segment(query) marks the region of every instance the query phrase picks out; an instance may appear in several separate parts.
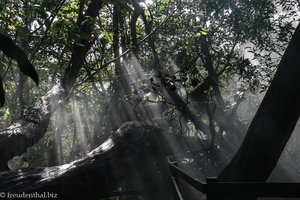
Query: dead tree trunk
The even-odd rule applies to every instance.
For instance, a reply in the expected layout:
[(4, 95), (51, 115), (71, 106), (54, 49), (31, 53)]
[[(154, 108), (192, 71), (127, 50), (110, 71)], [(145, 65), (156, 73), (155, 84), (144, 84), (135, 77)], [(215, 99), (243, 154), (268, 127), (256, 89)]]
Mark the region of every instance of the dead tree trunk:
[(57, 198), (62, 199), (98, 199), (109, 195), (112, 191), (116, 189), (116, 186), (131, 189), (135, 188), (146, 189), (142, 195), (146, 199), (157, 199), (166, 200), (171, 198), (169, 183), (167, 178), (168, 172), (166, 158), (164, 154), (163, 146), (160, 141), (161, 137), (159, 130), (150, 125), (140, 122), (128, 122), (123, 124), (120, 128), (113, 132), (111, 136), (100, 146), (88, 154), (85, 158), (77, 160), (71, 163), (59, 166), (43, 168), (26, 169), (0, 173), (0, 186), (1, 192), (18, 193), (40, 193), (47, 192), (57, 194)]

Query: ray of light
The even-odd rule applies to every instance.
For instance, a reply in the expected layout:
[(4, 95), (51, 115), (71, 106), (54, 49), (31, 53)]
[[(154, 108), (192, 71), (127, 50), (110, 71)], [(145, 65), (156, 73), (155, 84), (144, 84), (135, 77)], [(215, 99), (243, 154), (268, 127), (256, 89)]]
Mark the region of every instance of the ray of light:
[(85, 133), (84, 126), (82, 118), (82, 113), (77, 102), (75, 101), (73, 101), (72, 105), (73, 105), (74, 123), (75, 128), (76, 130), (77, 138), (79, 141), (80, 150), (85, 153), (89, 152), (88, 151), (88, 145), (87, 138)]

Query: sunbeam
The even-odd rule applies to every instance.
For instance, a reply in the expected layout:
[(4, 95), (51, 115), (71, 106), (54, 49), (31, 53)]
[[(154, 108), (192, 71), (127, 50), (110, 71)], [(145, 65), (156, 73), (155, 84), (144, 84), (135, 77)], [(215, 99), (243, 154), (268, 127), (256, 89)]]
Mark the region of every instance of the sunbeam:
[(76, 139), (77, 137), (80, 148), (81, 152), (84, 152), (85, 155), (88, 151), (89, 150), (88, 145), (86, 133), (85, 131), (83, 122), (82, 117), (82, 112), (79, 108), (79, 106), (76, 101), (73, 101), (72, 104), (74, 119), (74, 132), (76, 135)]

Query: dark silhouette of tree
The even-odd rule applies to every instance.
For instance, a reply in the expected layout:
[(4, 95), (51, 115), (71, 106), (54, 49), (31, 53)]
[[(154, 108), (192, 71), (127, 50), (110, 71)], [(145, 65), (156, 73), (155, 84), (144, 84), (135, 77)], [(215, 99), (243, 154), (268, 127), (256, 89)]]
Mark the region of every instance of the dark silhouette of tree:
[(299, 77), (300, 73), (299, 63), (300, 65), (300, 26), (298, 25), (290, 43), (285, 52), (278, 67), (278, 69), (266, 94), (248, 130), (244, 140), (240, 148), (232, 160), (222, 173), (220, 174), (219, 179), (223, 181), (264, 181), (267, 179), (274, 168), (284, 148), (292, 133), (299, 118), (300, 112), (300, 85)]

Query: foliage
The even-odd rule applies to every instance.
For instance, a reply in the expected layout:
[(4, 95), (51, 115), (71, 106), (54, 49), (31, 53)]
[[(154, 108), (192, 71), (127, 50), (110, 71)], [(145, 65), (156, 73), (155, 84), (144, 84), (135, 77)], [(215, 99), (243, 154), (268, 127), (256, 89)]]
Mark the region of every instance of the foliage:
[[(88, 148), (95, 146), (120, 122), (123, 114), (132, 118), (127, 119), (150, 120), (174, 130), (177, 134), (196, 135), (202, 131), (196, 130), (190, 119), (183, 120), (182, 110), (187, 106), (199, 101), (206, 106), (218, 102), (218, 96), (224, 99), (224, 107), (232, 105), (237, 102), (232, 97), (239, 91), (265, 91), (271, 81), (279, 61), (299, 19), (298, 4), (296, 0), (273, 1), (267, 0), (239, 0), (235, 1), (213, 0), (194, 1), (190, 0), (158, 0), (150, 1), (136, 0), (124, 1), (116, 0), (112, 1), (106, 0), (98, 16), (94, 19), (86, 19), (79, 23), (95, 23), (91, 41), (93, 45), (86, 55), (85, 60), (71, 98), (78, 103), (79, 114), (86, 117), (82, 120), (85, 128), (81, 128), (86, 138), (90, 138)], [(60, 81), (72, 55), (74, 46), (80, 45), (80, 39), (86, 36), (78, 31), (78, 20), (86, 10), (89, 1), (55, 0), (30, 0), (28, 1), (1, 1), (0, 6), (0, 28), (18, 46), (28, 55), (29, 60), (38, 72), (39, 88), (24, 79), (15, 66), (17, 64), (7, 57), (1, 55), (1, 76), (4, 82), (2, 91), (6, 91), (7, 104), (1, 111), (1, 124), (5, 126), (26, 114), (35, 100), (46, 92), (51, 86)], [(72, 160), (84, 154), (80, 142), (73, 142), (73, 137), (78, 140), (74, 126), (80, 122), (75, 121), (71, 113), (67, 118), (68, 124), (61, 131), (62, 142), (64, 146), (64, 157), (68, 157), (73, 150)], [(209, 125), (208, 114), (205, 109), (198, 109), (197, 117)], [(37, 77), (32, 67), (19, 68), (37, 82)], [(211, 78), (215, 80), (215, 84), (210, 85), (202, 92), (198, 92)], [(67, 112), (76, 114), (71, 102), (66, 103)], [(170, 95), (176, 93), (182, 102), (178, 105)], [(227, 86), (236, 83), (237, 89), (227, 93)], [(48, 135), (54, 134), (55, 126), (48, 129)], [(54, 136), (48, 136), (46, 143), (54, 139)], [(118, 51), (122, 58), (116, 59)], [(63, 162), (71, 161), (64, 158)]]
[[(0, 43), (4, 46), (1, 46), (0, 50), (8, 57), (16, 60), (19, 68), (22, 73), (32, 78), (38, 86), (38, 77), (37, 73), (32, 65), (29, 61), (26, 55), (20, 48), (16, 46), (10, 38), (2, 34), (0, 34)], [(0, 106), (2, 107), (4, 104), (4, 92), (2, 80), (0, 77)]]

